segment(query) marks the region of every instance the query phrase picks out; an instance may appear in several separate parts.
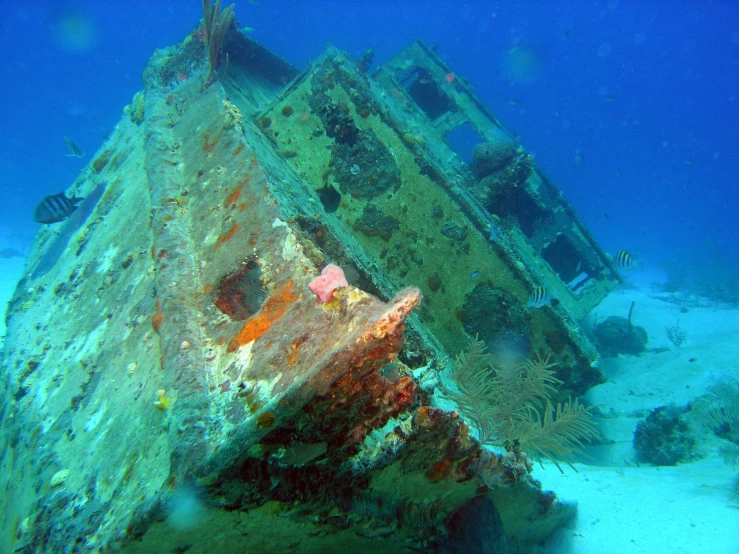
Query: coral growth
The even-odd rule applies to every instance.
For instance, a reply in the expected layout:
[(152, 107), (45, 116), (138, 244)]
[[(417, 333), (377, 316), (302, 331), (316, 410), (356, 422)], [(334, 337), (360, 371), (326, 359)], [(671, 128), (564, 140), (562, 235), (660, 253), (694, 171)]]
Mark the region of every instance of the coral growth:
[(381, 210), (369, 202), (364, 208), (361, 216), (354, 222), (353, 229), (369, 237), (379, 236), (383, 241), (389, 241), (395, 231), (399, 229), (400, 225), (399, 221), (394, 217), (385, 215)]
[(739, 463), (739, 382), (734, 380), (716, 384), (704, 395), (695, 402), (694, 409), (702, 423), (720, 437), (730, 442), (718, 451), (726, 463), (735, 466)]
[(477, 144), (472, 151), (472, 168), (477, 178), (481, 179), (506, 167), (513, 159), (517, 153), (517, 147), (513, 141), (503, 138), (494, 142), (488, 142)]
[(222, 11), (220, 9), (221, 0), (217, 0), (213, 5), (210, 0), (203, 0), (202, 7), (204, 15), (203, 32), (205, 46), (209, 64), (209, 71), (205, 82), (209, 84), (220, 64), (223, 45), (227, 34), (231, 27), (234, 20), (233, 3)]
[(342, 269), (334, 264), (328, 264), (322, 271), (320, 276), (316, 277), (310, 282), (309, 287), (318, 297), (321, 303), (328, 303), (333, 297), (334, 291), (339, 288), (345, 288), (349, 286)]
[(145, 108), (144, 99), (144, 93), (140, 91), (135, 94), (130, 107), (129, 116), (130, 120), (137, 125), (139, 125), (143, 122), (144, 118), (144, 112)]
[(640, 460), (661, 466), (672, 466), (683, 462), (687, 462), (696, 457), (696, 440), (685, 418), (686, 409), (674, 406), (660, 407), (653, 410), (645, 420), (638, 423), (634, 435), (633, 446)]
[(610, 357), (615, 357), (621, 354), (639, 355), (645, 350), (648, 338), (645, 329), (641, 327), (632, 325), (629, 319), (618, 316), (610, 316), (604, 321), (595, 326), (594, 333), (595, 342), (599, 351), (603, 356)]
[(159, 410), (166, 411), (170, 407), (172, 402), (170, 398), (166, 395), (166, 391), (163, 389), (157, 390), (157, 401), (154, 402), (154, 404)]
[(584, 441), (589, 441), (597, 437), (598, 433), (591, 418), (590, 408), (581, 407), (576, 399), (553, 407), (551, 397), (556, 391), (555, 385), (561, 384), (551, 369), (555, 364), (549, 362), (549, 358), (533, 360), (505, 369), (497, 369), (492, 366), (484, 345), (480, 340), (473, 340), (468, 351), (459, 355), (452, 366), (452, 375), (457, 391), (441, 386), (445, 396), (456, 402), (464, 416), (476, 427), (480, 444), (505, 444), (507, 452), (512, 452), (509, 461), (516, 464), (522, 463), (526, 466), (521, 448), (542, 457), (550, 458), (559, 468), (558, 460), (570, 464), (570, 459), (581, 450)]
[(477, 335), (491, 353), (496, 357), (499, 351), (511, 352), (514, 345), (516, 350), (522, 353), (524, 358), (529, 355), (530, 348), (531, 324), (524, 307), (518, 299), (508, 291), (502, 288), (494, 286), (487, 281), (476, 285), (466, 296), (459, 318), (471, 334)]

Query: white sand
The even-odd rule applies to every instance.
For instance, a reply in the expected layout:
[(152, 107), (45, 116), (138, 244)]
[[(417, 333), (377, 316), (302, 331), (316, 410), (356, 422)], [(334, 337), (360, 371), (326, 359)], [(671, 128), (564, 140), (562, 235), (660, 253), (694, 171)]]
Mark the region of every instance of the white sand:
[[(722, 441), (707, 430), (699, 449), (706, 458), (673, 467), (653, 467), (648, 464), (637, 465), (632, 443), (635, 424), (655, 408), (673, 403), (680, 406), (694, 400), (722, 378), (739, 376), (739, 309), (735, 306), (716, 306), (701, 300), (702, 307), (689, 306), (686, 313), (681, 313), (680, 306), (668, 301), (671, 296), (651, 292), (651, 279), (637, 274), (638, 288), (616, 290), (598, 306), (583, 324), (586, 329), (591, 329), (594, 313), (600, 321), (611, 315), (627, 317), (631, 302), (635, 301), (633, 324), (646, 328), (649, 338), (648, 349), (670, 348), (663, 352), (649, 352), (638, 357), (622, 357), (602, 360), (608, 382), (590, 390), (586, 398), (600, 407), (605, 417), (598, 420), (606, 440), (614, 443), (592, 448), (588, 452), (593, 458), (587, 465), (576, 464), (579, 474), (566, 467), (564, 476), (551, 464), (534, 471), (546, 489), (554, 490), (560, 499), (578, 501), (578, 519), (573, 528), (562, 530), (543, 548), (544, 552), (621, 554), (636, 553), (690, 553), (739, 554), (739, 501), (731, 498), (739, 469), (724, 464), (716, 452)], [(675, 325), (678, 316), (681, 328), (687, 332), (687, 340), (678, 351), (668, 340), (665, 327)]]

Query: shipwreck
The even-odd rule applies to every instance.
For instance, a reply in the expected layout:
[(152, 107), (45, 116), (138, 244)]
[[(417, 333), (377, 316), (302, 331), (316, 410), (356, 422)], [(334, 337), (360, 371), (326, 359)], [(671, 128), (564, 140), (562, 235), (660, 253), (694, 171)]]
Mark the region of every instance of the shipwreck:
[[(357, 61), (332, 46), (301, 71), (241, 32), (213, 6), (200, 26), (180, 44), (155, 52), (144, 73), (144, 86), (68, 192), (86, 199), (67, 221), (41, 229), (9, 309), (0, 401), (1, 551), (6, 552), (205, 552), (218, 551), (329, 552), (476, 551), (480, 541), (498, 541), (500, 550), (541, 542), (573, 517), (576, 508), (539, 487), (525, 454), (513, 447), (482, 448), (475, 427), (442, 391), (452, 359), (477, 336), (495, 357), (556, 359), (556, 402), (578, 395), (602, 380), (595, 350), (576, 323), (620, 281), (616, 270), (556, 187), (454, 71), (420, 39), (373, 70), (371, 51)], [(322, 302), (309, 285), (329, 263), (341, 268), (348, 282)], [(554, 300), (538, 308), (526, 308), (531, 293), (544, 286)], [(183, 525), (172, 525), (183, 504), (195, 506)]]

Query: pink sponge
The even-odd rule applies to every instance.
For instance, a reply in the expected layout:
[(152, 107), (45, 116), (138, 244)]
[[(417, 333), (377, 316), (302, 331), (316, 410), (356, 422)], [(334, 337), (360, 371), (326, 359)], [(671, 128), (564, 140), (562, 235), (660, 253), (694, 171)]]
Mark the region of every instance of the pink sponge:
[(317, 295), (321, 303), (326, 303), (331, 300), (335, 289), (349, 286), (342, 269), (334, 264), (329, 264), (322, 270), (321, 275), (313, 279), (309, 284), (310, 290)]

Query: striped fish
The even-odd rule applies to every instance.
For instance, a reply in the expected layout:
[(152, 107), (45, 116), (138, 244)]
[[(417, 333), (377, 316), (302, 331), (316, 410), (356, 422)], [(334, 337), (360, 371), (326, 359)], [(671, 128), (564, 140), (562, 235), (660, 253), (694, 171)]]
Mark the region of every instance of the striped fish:
[(545, 286), (539, 286), (534, 288), (531, 294), (528, 302), (526, 306), (528, 308), (540, 308), (548, 304), (553, 298)]
[(628, 252), (624, 250), (620, 250), (616, 256), (616, 264), (619, 269), (624, 270), (633, 269), (634, 265), (633, 256)]
[(47, 196), (41, 201), (36, 208), (34, 216), (34, 220), (39, 223), (48, 224), (56, 223), (64, 220), (76, 209), (76, 205), (83, 199), (74, 197), (69, 198), (63, 193), (53, 195)]
[(575, 154), (575, 162), (577, 166), (582, 166), (584, 163), (584, 156), (580, 149), (576, 149)]
[(79, 145), (66, 136), (64, 136), (65, 143), (70, 152), (71, 153), (66, 155), (69, 157), (83, 158), (85, 154)]

